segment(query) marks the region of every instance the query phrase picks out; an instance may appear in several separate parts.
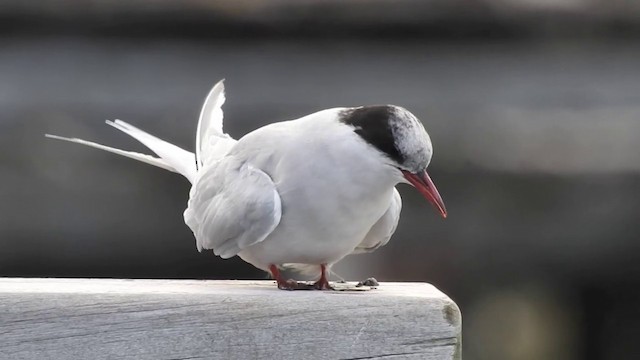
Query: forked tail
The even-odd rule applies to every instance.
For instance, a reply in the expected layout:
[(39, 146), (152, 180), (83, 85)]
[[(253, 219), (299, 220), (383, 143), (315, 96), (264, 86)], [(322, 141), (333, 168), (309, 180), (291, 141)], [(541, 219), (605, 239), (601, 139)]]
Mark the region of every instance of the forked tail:
[(194, 153), (190, 152), (147, 133), (123, 121), (119, 120), (112, 121), (106, 120), (107, 124), (132, 136), (150, 149), (160, 157), (155, 157), (150, 155), (127, 151), (80, 139), (63, 137), (55, 135), (45, 134), (46, 137), (61, 140), (72, 142), (89, 146), (127, 157), (174, 172), (178, 173), (186, 177), (192, 184), (197, 173)]
[(155, 153), (159, 157), (119, 149), (80, 139), (63, 137), (55, 135), (45, 134), (46, 137), (85, 145), (127, 157), (171, 171), (181, 174), (193, 184), (200, 168), (224, 156), (237, 141), (223, 133), (222, 126), (223, 113), (221, 107), (225, 101), (223, 81), (219, 81), (213, 88), (205, 100), (198, 124), (196, 138), (196, 153), (190, 152), (156, 137), (120, 120), (111, 121), (107, 120), (107, 124), (135, 138)]

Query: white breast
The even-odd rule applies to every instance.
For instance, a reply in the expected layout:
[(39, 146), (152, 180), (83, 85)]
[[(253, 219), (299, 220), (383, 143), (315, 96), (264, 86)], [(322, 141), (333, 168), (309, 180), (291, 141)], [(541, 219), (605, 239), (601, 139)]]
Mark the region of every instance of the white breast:
[[(282, 213), (280, 224), (265, 240), (238, 253), (245, 260), (264, 270), (271, 264), (296, 263), (314, 264), (334, 263), (351, 253), (390, 206), (397, 178), (393, 171), (383, 160), (379, 154), (357, 136), (349, 126), (332, 121), (336, 118), (322, 112), (312, 117), (266, 127), (240, 141), (238, 151), (244, 151), (253, 161), (252, 165), (261, 169), (271, 176), (281, 197)], [(269, 145), (269, 151), (253, 146), (263, 142), (262, 137)], [(245, 140), (247, 145), (240, 144)]]

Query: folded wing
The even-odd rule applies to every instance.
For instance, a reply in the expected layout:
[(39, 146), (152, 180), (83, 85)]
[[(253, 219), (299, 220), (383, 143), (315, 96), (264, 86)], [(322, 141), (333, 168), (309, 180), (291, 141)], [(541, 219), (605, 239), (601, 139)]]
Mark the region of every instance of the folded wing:
[(207, 166), (194, 186), (188, 206), (184, 214), (185, 221), (194, 233), (198, 250), (212, 249), (215, 254), (223, 258), (229, 258), (236, 255), (242, 250), (265, 239), (279, 224), (281, 216), (281, 200), (274, 183), (267, 174), (245, 162), (230, 156)]
[(400, 216), (402, 201), (397, 189), (394, 188), (392, 199), (389, 207), (385, 213), (372, 227), (364, 239), (354, 250), (351, 254), (359, 254), (371, 252), (387, 244), (397, 227)]

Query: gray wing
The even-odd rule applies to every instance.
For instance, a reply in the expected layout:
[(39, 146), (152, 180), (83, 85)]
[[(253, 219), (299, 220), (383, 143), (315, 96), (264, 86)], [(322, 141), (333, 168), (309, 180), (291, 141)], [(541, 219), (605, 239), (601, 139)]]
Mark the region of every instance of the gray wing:
[(202, 175), (193, 186), (188, 206), (184, 214), (185, 221), (194, 233), (198, 250), (212, 249), (215, 254), (223, 258), (231, 258), (243, 249), (262, 241), (277, 227), (281, 218), (281, 200), (274, 183), (265, 172), (233, 157), (226, 157), (202, 170)]
[(355, 248), (352, 254), (359, 254), (371, 252), (382, 246), (386, 245), (395, 231), (400, 217), (402, 202), (400, 195), (396, 189), (394, 188), (391, 202), (389, 207), (383, 215), (372, 227), (361, 243)]

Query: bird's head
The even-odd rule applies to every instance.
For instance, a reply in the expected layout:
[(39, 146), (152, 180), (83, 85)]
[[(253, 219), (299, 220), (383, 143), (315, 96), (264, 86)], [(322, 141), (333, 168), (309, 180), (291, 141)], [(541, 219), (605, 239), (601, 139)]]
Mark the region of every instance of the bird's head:
[(421, 122), (410, 112), (402, 107), (391, 105), (379, 105), (350, 108), (343, 111), (339, 117), (342, 122), (353, 127), (353, 131), (383, 155), (385, 162), (397, 172), (400, 180), (412, 185), (427, 199), (435, 206), (442, 216), (446, 218), (447, 212), (440, 194), (426, 171), (431, 159), (433, 151), (430, 138)]

